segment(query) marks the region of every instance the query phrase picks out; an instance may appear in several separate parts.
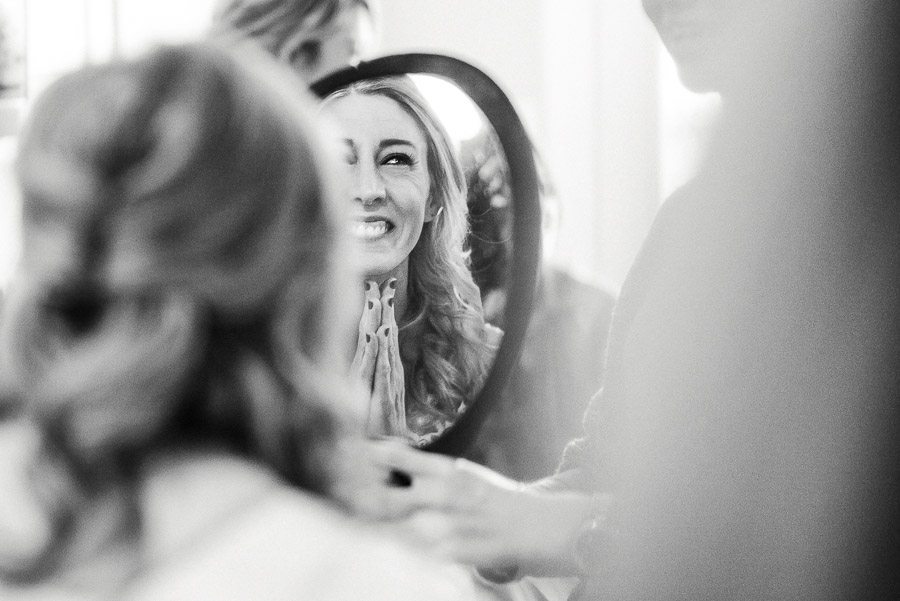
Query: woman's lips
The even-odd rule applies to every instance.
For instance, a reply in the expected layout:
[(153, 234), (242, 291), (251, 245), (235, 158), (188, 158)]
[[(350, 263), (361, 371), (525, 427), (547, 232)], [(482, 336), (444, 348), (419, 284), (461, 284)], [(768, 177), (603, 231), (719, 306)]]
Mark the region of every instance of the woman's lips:
[(364, 240), (373, 240), (385, 235), (394, 227), (391, 223), (382, 219), (367, 221), (358, 221), (353, 223), (351, 227), (351, 231), (355, 237)]

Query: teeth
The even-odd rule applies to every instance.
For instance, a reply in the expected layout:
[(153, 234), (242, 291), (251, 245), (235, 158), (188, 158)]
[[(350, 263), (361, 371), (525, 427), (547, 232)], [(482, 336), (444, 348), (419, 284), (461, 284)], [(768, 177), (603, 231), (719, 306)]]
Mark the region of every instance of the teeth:
[(383, 220), (367, 222), (358, 222), (353, 225), (351, 231), (357, 237), (363, 239), (372, 239), (384, 235), (387, 231), (387, 222)]

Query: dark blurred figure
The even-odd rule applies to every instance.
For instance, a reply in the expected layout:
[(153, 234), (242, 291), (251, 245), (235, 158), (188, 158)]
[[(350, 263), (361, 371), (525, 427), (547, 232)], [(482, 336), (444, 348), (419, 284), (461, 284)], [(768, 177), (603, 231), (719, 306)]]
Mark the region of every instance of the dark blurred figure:
[(585, 489), (614, 491), (618, 505), (612, 524), (600, 538), (585, 599), (900, 599), (898, 551), (898, 392), (900, 345), (900, 99), (898, 95), (898, 5), (876, 0), (854, 2), (811, 0), (744, 2), (721, 0), (686, 2), (645, 0), (645, 5), (688, 86), (722, 92), (723, 122), (701, 174), (666, 202), (624, 286), (611, 337), (607, 378), (588, 420), (588, 438), (569, 455), (570, 465), (583, 470)]

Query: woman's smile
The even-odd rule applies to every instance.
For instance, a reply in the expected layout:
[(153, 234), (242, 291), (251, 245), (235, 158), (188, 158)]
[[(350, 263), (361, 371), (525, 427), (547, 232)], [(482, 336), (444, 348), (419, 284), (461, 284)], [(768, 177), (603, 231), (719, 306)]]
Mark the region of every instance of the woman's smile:
[(365, 241), (373, 241), (378, 240), (394, 230), (395, 226), (389, 221), (385, 219), (376, 219), (369, 220), (355, 220), (351, 228), (351, 233), (358, 239)]

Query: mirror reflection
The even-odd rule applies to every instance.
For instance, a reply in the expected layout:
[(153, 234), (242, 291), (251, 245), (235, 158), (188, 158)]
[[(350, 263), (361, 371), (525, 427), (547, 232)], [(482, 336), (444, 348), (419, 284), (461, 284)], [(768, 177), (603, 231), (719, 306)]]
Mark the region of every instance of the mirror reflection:
[[(464, 95), (448, 103), (448, 97), (434, 93), (447, 85), (432, 77), (391, 76), (357, 81), (330, 94), (322, 102), (323, 113), (333, 121), (342, 150), (343, 192), (351, 206), (351, 225), (364, 281), (360, 300), (361, 314), (353, 367), (370, 393), (368, 432), (374, 435), (399, 436), (419, 446), (432, 442), (466, 410), (482, 387), (503, 334), (485, 319), (480, 290), (469, 267), (470, 238), (468, 216), (467, 177), (459, 154), (463, 143), (484, 131), (484, 123)], [(442, 117), (425, 94), (444, 99)], [(469, 160), (470, 173), (477, 167)]]
[(444, 125), (457, 150), (464, 175), (469, 228), (466, 245), (469, 255), (469, 266), (473, 279), (479, 290), (486, 322), (503, 329), (503, 316), (509, 283), (512, 248), (513, 211), (507, 159), (494, 128), (475, 103), (455, 84), (444, 78), (431, 75), (413, 74), (411, 78), (429, 102)]
[[(434, 442), (473, 402), (483, 386), (500, 343), (501, 332), (489, 323), (502, 323), (508, 282), (507, 256), (511, 239), (504, 157), (494, 132), (476, 105), (453, 84), (437, 76), (418, 75), (354, 85), (326, 100), (327, 113), (344, 129), (347, 197), (352, 203), (352, 231), (357, 244), (363, 276), (360, 326), (353, 364), (371, 398), (367, 420), (369, 434), (399, 436), (419, 446)], [(378, 3), (359, 0), (325, 3), (248, 3), (243, 0), (221, 0), (213, 13), (213, 33), (231, 45), (249, 42), (259, 46), (310, 83), (372, 54), (379, 36)]]

